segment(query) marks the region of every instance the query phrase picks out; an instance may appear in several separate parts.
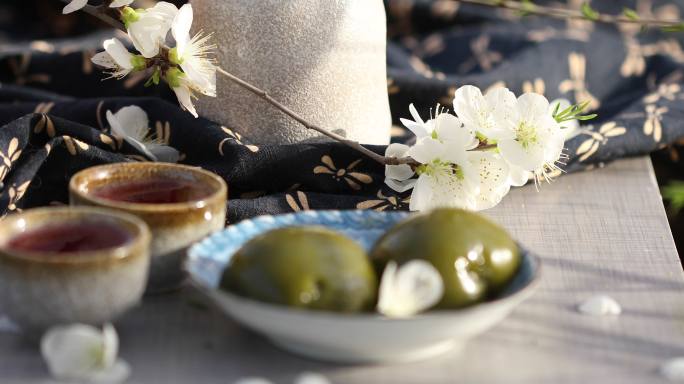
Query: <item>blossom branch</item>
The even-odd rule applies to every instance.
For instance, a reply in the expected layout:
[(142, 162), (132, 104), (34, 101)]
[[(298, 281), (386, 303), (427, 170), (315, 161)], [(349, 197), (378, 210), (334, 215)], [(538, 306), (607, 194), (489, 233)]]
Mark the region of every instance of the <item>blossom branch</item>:
[(272, 97), (265, 91), (218, 67), (217, 71), (225, 76), (234, 83), (258, 96), (285, 114), (301, 124), (306, 128), (322, 134), (362, 153), (377, 162), (383, 165), (399, 165), (403, 164), (414, 165), (418, 165), (419, 163), (410, 158), (404, 158), (386, 157), (378, 154), (364, 147), (359, 143), (355, 141), (347, 139), (342, 136), (310, 122), (289, 108)]
[(612, 15), (597, 12), (588, 6), (588, 3), (580, 10), (558, 7), (539, 5), (529, 2), (513, 0), (453, 0), (460, 3), (499, 8), (511, 10), (519, 12), (525, 15), (531, 14), (532, 15), (543, 16), (561, 19), (579, 19), (608, 24), (635, 24), (645, 26), (650, 26), (669, 29), (672, 28), (678, 30), (682, 29), (682, 20), (667, 20), (652, 18), (641, 17), (632, 10), (628, 9), (621, 15)]

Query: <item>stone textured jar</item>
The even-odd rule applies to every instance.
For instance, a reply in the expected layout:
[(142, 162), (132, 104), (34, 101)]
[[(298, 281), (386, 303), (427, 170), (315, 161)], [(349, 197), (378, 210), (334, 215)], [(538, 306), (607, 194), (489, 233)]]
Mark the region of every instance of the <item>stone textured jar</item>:
[[(214, 40), (218, 47), (218, 61), (224, 69), (258, 86), (308, 120), (364, 144), (388, 144), (390, 137), (391, 117), (389, 107), (386, 79), (386, 23), (384, 6), (381, 0), (191, 0), (195, 14), (194, 29), (214, 34)], [(219, 74), (217, 98), (201, 97), (197, 104), (200, 114), (236, 130), (256, 144), (285, 144), (319, 139), (320, 135), (307, 130), (260, 99), (235, 85)]]

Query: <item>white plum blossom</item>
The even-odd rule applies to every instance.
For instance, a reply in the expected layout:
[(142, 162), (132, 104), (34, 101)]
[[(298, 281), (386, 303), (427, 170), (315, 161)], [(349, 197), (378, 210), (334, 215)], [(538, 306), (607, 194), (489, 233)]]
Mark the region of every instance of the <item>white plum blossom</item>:
[(171, 61), (180, 65), (188, 81), (192, 84), (192, 88), (196, 91), (207, 96), (216, 97), (216, 71), (215, 60), (210, 57), (210, 53), (215, 49), (215, 46), (209, 42), (211, 36), (200, 33), (191, 38), (190, 31), (193, 20), (193, 10), (190, 4), (182, 6), (172, 23), (172, 34), (176, 42), (176, 47), (171, 50)]
[(140, 56), (131, 54), (124, 45), (117, 38), (113, 38), (104, 41), (103, 46), (105, 50), (93, 56), (91, 61), (95, 64), (108, 70), (106, 71), (111, 77), (120, 79), (126, 76), (133, 71), (144, 69), (144, 59)]
[(469, 161), (463, 143), (452, 141), (441, 142), (431, 137), (420, 139), (417, 144), (410, 148), (407, 154), (421, 165), (416, 168), (418, 178), (414, 186), (409, 207), (410, 211), (420, 211), (440, 207), (455, 207), (469, 209), (475, 205), (475, 197), (479, 192), (479, 178), (478, 169)]
[(558, 123), (549, 112), (549, 102), (544, 96), (532, 93), (527, 93), (520, 96), (507, 110), (507, 114), (500, 114), (495, 111), (495, 118), (497, 123), (510, 129), (514, 137), (497, 138), (497, 146), (502, 156), (508, 162), (512, 168), (516, 168), (533, 173), (536, 182), (543, 179), (549, 180), (548, 173), (560, 169), (556, 163), (560, 160), (565, 142), (565, 136)]
[(176, 42), (176, 47), (172, 48), (169, 53), (171, 63), (180, 65), (180, 69), (173, 67), (167, 70), (165, 74), (165, 79), (176, 95), (182, 108), (197, 118), (198, 114), (193, 102), (196, 92), (211, 97), (216, 97), (216, 75), (217, 69), (214, 59), (210, 57), (210, 53), (216, 48), (209, 41), (210, 36), (205, 36), (200, 33), (191, 38), (190, 31), (193, 20), (193, 12), (191, 4), (186, 4), (178, 12), (172, 23), (172, 33)]
[(121, 137), (130, 144), (142, 152), (151, 160), (175, 163), (179, 160), (179, 152), (175, 149), (169, 146), (150, 140), (149, 131), (149, 119), (147, 113), (141, 108), (132, 104), (131, 106), (124, 107), (115, 113), (108, 110), (106, 113), (106, 117), (111, 129), (112, 134)]
[(438, 104), (435, 110), (436, 116), (426, 121), (423, 120), (413, 104), (410, 104), (409, 110), (414, 120), (400, 119), (403, 125), (410, 130), (415, 135), (417, 140), (427, 137), (431, 137), (440, 141), (457, 141), (461, 143), (469, 150), (477, 147), (479, 141), (473, 136), (473, 131), (467, 128), (464, 129), (464, 124), (455, 116), (444, 111)]
[[(414, 121), (404, 120), (403, 123), (417, 135), (417, 143), (412, 147), (396, 143), (388, 146), (385, 156), (399, 158), (410, 157), (421, 165), (391, 165), (386, 167), (385, 182), (389, 187), (398, 192), (404, 192), (413, 188), (410, 209), (416, 211), (443, 206), (449, 206), (475, 210), (487, 209), (499, 203), (510, 189), (509, 176), (509, 166), (500, 155), (492, 151), (473, 151), (479, 144), (472, 130), (466, 126), (455, 116), (438, 110), (437, 116), (426, 121), (422, 120), (414, 107), (410, 107)], [(413, 177), (418, 173), (418, 179)]]
[(130, 368), (126, 362), (117, 358), (119, 345), (118, 335), (113, 327), (109, 324), (105, 325), (101, 330), (91, 326), (79, 324), (74, 325), (53, 327), (45, 333), (41, 341), (41, 352), (51, 374), (58, 380), (83, 383), (108, 383), (112, 384), (125, 382), (130, 373)]
[[(416, 135), (416, 143), (412, 146), (397, 143), (387, 146), (385, 157), (407, 160), (397, 165), (387, 165), (385, 171), (385, 184), (394, 190), (401, 193), (412, 190), (409, 210), (417, 211), (446, 206), (474, 210), (485, 210), (497, 205), (513, 186), (522, 186), (533, 178), (537, 184), (542, 180), (550, 181), (552, 174), (562, 170), (557, 166), (567, 156), (563, 154), (565, 139), (574, 133), (578, 124), (577, 120), (582, 112), (582, 105), (554, 117), (556, 103), (564, 110), (569, 106), (569, 102), (559, 99), (552, 106), (544, 96), (533, 93), (526, 93), (517, 98), (509, 89), (498, 87), (484, 94), (476, 87), (468, 85), (459, 88), (455, 93), (453, 101), (455, 116), (444, 111), (438, 104), (435, 116), (427, 120), (422, 118), (413, 104), (408, 107), (413, 120), (401, 119), (402, 124)], [(563, 121), (563, 128), (557, 121)]]
[(481, 138), (485, 138), (493, 141), (503, 138), (512, 138), (513, 134), (507, 124), (503, 126), (495, 119), (496, 115), (504, 116), (512, 114), (511, 103), (515, 101), (515, 96), (505, 88), (495, 88), (483, 96), (479, 88), (469, 85), (465, 85), (456, 90), (453, 104), (455, 113), (468, 129), (478, 133)]
[(510, 183), (516, 186), (524, 184), (533, 175), (536, 181), (549, 178), (548, 174), (559, 169), (556, 164), (561, 157), (566, 135), (553, 117), (549, 102), (544, 96), (533, 93), (525, 93), (518, 98), (507, 88), (496, 88), (483, 97), (478, 88), (471, 86), (463, 86), (456, 91), (454, 102), (455, 112), (467, 127), (477, 132), (487, 143), (496, 144), (497, 148), (510, 167)]
[(164, 1), (160, 1), (152, 7), (144, 10), (135, 10), (129, 7), (123, 8), (123, 20), (128, 32), (129, 37), (135, 47), (141, 54), (144, 58), (152, 58), (159, 54), (161, 45), (165, 42), (173, 21), (178, 13), (178, 8), (173, 4)]
[(414, 259), (401, 266), (397, 266), (396, 262), (390, 261), (386, 266), (381, 278), (378, 296), (377, 311), (389, 317), (408, 317), (426, 310), (434, 306), (442, 299), (444, 292), (444, 283), (438, 270), (430, 262), (420, 259)]

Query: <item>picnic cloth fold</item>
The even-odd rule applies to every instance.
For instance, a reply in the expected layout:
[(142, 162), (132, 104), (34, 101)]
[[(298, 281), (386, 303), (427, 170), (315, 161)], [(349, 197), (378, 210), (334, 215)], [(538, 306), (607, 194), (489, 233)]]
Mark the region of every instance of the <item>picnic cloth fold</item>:
[[(107, 80), (89, 61), (104, 39), (115, 32), (107, 30), (67, 38), (31, 40), (8, 29), (0, 35), (0, 215), (34, 207), (68, 202), (67, 181), (77, 171), (97, 164), (141, 160), (143, 153), (110, 133), (105, 114), (133, 104), (148, 112), (151, 136), (181, 151), (181, 162), (210, 170), (225, 178), (230, 186), (228, 221), (233, 222), (252, 216), (310, 209), (356, 209), (407, 210), (411, 192), (399, 194), (384, 186), (384, 167), (338, 143), (255, 146), (240, 135), (240, 126), (225, 127), (203, 118), (196, 119), (181, 110), (166, 86), (144, 88), (145, 79), (133, 76), (123, 81)], [(684, 65), (683, 34), (593, 24), (582, 21), (564, 21), (518, 15), (445, 0), (388, 0), (388, 89), (395, 128), (392, 135), (395, 142), (410, 140), (411, 134), (400, 126), (399, 118), (409, 116), (408, 105), (413, 102), (424, 115), (438, 103), (450, 107), (456, 87), (469, 83), (485, 89), (503, 85), (517, 93), (533, 91), (545, 94), (549, 100), (564, 98), (574, 103), (587, 100), (599, 117), (585, 125), (566, 144), (567, 161), (566, 172), (591, 169), (618, 158), (646, 154), (674, 143), (684, 135)], [(596, 2), (596, 9), (618, 14), (625, 5), (662, 17), (679, 16), (683, 2), (633, 1)], [(570, 0), (568, 6), (579, 7), (582, 2)], [(382, 146), (369, 147), (379, 153), (385, 152)], [(26, 9), (17, 4), (21, 14), (26, 15)]]

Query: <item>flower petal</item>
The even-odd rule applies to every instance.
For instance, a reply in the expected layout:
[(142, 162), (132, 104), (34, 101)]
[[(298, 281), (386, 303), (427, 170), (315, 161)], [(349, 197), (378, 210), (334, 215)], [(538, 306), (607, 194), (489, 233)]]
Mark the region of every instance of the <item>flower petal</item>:
[(124, 107), (114, 114), (109, 111), (108, 110), (106, 116), (113, 133), (126, 137), (130, 137), (138, 141), (142, 141), (147, 137), (149, 130), (149, 119), (147, 114), (141, 107), (134, 105)]
[(596, 295), (587, 299), (578, 306), (578, 311), (583, 314), (597, 316), (604, 316), (609, 315), (616, 316), (621, 314), (622, 310), (618, 302), (614, 299), (605, 295)]
[(395, 296), (395, 292), (394, 287), (396, 283), (396, 273), (398, 269), (398, 264), (394, 261), (389, 261), (385, 267), (379, 284), (377, 310), (381, 313), (384, 313), (384, 309), (393, 307), (398, 300)]
[(444, 152), (444, 145), (437, 140), (430, 137), (424, 137), (418, 141), (415, 145), (410, 148), (407, 154), (415, 160), (419, 162), (424, 164), (428, 163), (437, 158)]
[(526, 148), (524, 148), (522, 144), (515, 140), (503, 140), (498, 143), (498, 147), (502, 156), (509, 164), (520, 167), (525, 170), (530, 172), (536, 170), (544, 165), (544, 147), (540, 145), (531, 145)]
[(119, 340), (116, 331), (112, 325), (108, 323), (104, 325), (102, 331), (103, 343), (103, 347), (102, 364), (104, 369), (113, 367), (118, 355), (119, 344)]
[(133, 56), (122, 43), (118, 39), (114, 38), (103, 41), (105, 42), (103, 44), (105, 50), (119, 67), (130, 70), (134, 68), (133, 67), (132, 60)]
[(145, 144), (131, 137), (127, 136), (123, 138), (125, 141), (135, 148), (140, 152), (144, 154), (149, 160), (154, 161), (159, 161), (156, 155), (155, 155), (149, 150)]
[(400, 181), (390, 178), (385, 178), (385, 184), (395, 191), (401, 193), (405, 192), (411, 189), (416, 185), (417, 179), (411, 179)]
[(532, 175), (531, 172), (517, 166), (509, 165), (509, 177), (508, 182), (513, 186), (519, 187), (525, 185), (529, 180)]
[[(466, 149), (463, 141), (446, 141), (442, 143), (441, 150), (434, 149), (434, 156), (438, 158), (443, 161), (447, 161), (458, 165), (462, 165), (467, 164), (467, 154)], [(468, 138), (464, 138), (465, 141), (469, 140)]]
[(513, 92), (506, 88), (495, 88), (487, 93), (485, 98), (490, 108), (493, 118), (496, 123), (496, 127), (486, 134), (489, 137), (497, 140), (513, 138), (515, 135), (514, 131), (517, 123), (520, 119), (520, 115), (518, 109), (517, 100)]
[(190, 89), (185, 85), (181, 85), (181, 86), (173, 88), (182, 109), (186, 110), (190, 113), (196, 118), (198, 118), (197, 112), (192, 101), (192, 93)]
[(415, 122), (423, 124), (424, 122), (414, 105), (412, 102), (409, 106), (409, 111)]
[(435, 121), (435, 131), (439, 141), (452, 141), (461, 145), (465, 149), (471, 149), (475, 138), (473, 131), (463, 126), (463, 123), (455, 116), (447, 113), (443, 113), (438, 115)]
[(444, 283), (438, 270), (428, 261), (417, 259), (408, 262), (399, 268), (394, 261), (388, 263), (381, 279), (379, 294), (378, 311), (390, 317), (407, 317), (419, 313), (432, 307), (440, 301), (444, 293)]
[(510, 190), (509, 177), (509, 166), (500, 155), (490, 152), (468, 152), (469, 161), (478, 169), (480, 186), (479, 193), (477, 196), (474, 209), (479, 210), (488, 209), (498, 204), (502, 199)]
[(419, 176), (414, 186), (410, 201), (409, 207), (410, 211), (421, 211), (429, 208), (431, 199), (433, 195), (430, 177), (424, 174)]
[(459, 118), (466, 124), (474, 126), (478, 126), (479, 119), (478, 115), (480, 111), (483, 111), (487, 109), (486, 101), (479, 88), (471, 85), (465, 85), (460, 87), (456, 90), (453, 102), (454, 107), (454, 111)]
[(109, 6), (111, 8), (117, 8), (127, 6), (133, 3), (134, 0), (115, 0), (111, 2)]
[(110, 55), (110, 54), (105, 51), (96, 54), (91, 58), (91, 62), (98, 66), (105, 68), (111, 69), (115, 69), (119, 68), (118, 64), (114, 60)]
[(303, 372), (296, 377), (293, 384), (331, 384), (330, 380), (329, 380), (324, 376), (320, 374), (313, 372)]
[(149, 151), (150, 155), (152, 156), (155, 161), (171, 163), (177, 163), (180, 159), (180, 152), (176, 149), (172, 147), (167, 145), (151, 144), (146, 144), (145, 146)]
[(267, 379), (259, 377), (243, 377), (234, 382), (233, 384), (273, 384), (273, 382), (272, 382)]
[(83, 8), (87, 5), (88, 1), (89, 0), (73, 0), (63, 8), (63, 14), (68, 14), (79, 10)]
[(176, 42), (176, 46), (179, 56), (183, 57), (185, 51), (190, 40), (190, 32), (193, 21), (193, 10), (191, 4), (185, 4), (180, 9), (174, 19), (172, 25), (172, 34)]
[(173, 4), (161, 1), (154, 6), (141, 13), (139, 19), (128, 26), (128, 34), (135, 47), (144, 57), (149, 58), (156, 56), (159, 52), (161, 43), (165, 41), (174, 19), (178, 13), (178, 8)]
[[(390, 165), (385, 167), (385, 174), (386, 178), (402, 181), (406, 180), (412, 177), (415, 173), (409, 165), (405, 164), (401, 165)], [(393, 143), (388, 146), (385, 153), (385, 157), (394, 157), (400, 159), (406, 157), (409, 150), (408, 146), (403, 144)]]
[(88, 373), (97, 369), (100, 363), (101, 354), (103, 347), (103, 339), (99, 330), (90, 326), (78, 324), (69, 326), (60, 326), (52, 328), (44, 335), (41, 341), (41, 352), (48, 366), (49, 370), (54, 377), (60, 379), (74, 379), (82, 377)]
[(535, 93), (525, 93), (518, 98), (517, 102), (520, 119), (529, 122), (535, 122), (540, 116), (548, 116), (549, 104), (548, 100), (542, 95)]
[(429, 136), (429, 134), (424, 123), (418, 123), (407, 119), (401, 118), (400, 120), (402, 124), (414, 134), (419, 139), (424, 137)]

